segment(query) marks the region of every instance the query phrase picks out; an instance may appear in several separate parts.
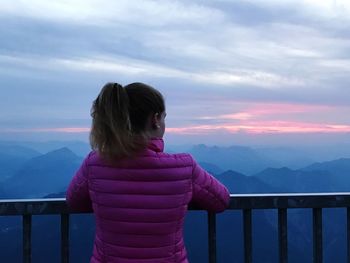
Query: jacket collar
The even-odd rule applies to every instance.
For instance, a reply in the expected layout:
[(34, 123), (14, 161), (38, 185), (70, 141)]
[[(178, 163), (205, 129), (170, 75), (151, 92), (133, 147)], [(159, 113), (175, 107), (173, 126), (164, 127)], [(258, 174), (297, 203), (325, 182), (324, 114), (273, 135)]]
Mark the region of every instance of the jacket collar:
[(164, 150), (164, 142), (162, 138), (151, 138), (148, 145), (148, 148), (156, 152), (163, 152)]

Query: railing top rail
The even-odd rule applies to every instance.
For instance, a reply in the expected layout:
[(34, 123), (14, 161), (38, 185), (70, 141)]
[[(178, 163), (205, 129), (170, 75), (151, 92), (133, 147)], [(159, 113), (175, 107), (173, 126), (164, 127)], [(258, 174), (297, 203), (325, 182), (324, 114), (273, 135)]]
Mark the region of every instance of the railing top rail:
[(62, 214), (69, 213), (65, 198), (46, 198), (42, 199), (14, 199), (0, 200), (0, 216), (3, 215), (41, 215), (58, 214)]
[(331, 192), (309, 193), (305, 192), (307, 193), (267, 193), (247, 194), (230, 194), (231, 199), (232, 198), (237, 197), (276, 197), (293, 196), (297, 197), (312, 196), (350, 196), (350, 192)]
[[(350, 192), (338, 192), (336, 193), (290, 193), (256, 194), (230, 194), (230, 204), (229, 209), (233, 210), (240, 209), (258, 209), (299, 208), (325, 208), (350, 207)], [(0, 200), (0, 216), (11, 215), (22, 215), (29, 214), (33, 215), (56, 214), (61, 214), (70, 213), (66, 203), (65, 198), (42, 198), (40, 199), (10, 199)], [(200, 208), (191, 206), (190, 210), (200, 210)]]
[(350, 207), (350, 192), (332, 192), (330, 193), (292, 193), (270, 194), (235, 194), (231, 195), (230, 205), (229, 209), (269, 209), (288, 208), (286, 209), (295, 208), (329, 208), (346, 207)]
[[(231, 199), (232, 198), (241, 197), (248, 197), (246, 198), (255, 197), (276, 197), (293, 196), (297, 197), (310, 196), (350, 196), (350, 192), (326, 192), (314, 193), (310, 193), (304, 192), (306, 193), (266, 193), (244, 194), (230, 194)], [(29, 202), (41, 202), (46, 201), (44, 202), (64, 201), (67, 199), (63, 198), (18, 198), (16, 199), (0, 199), (0, 203), (9, 203), (13, 202), (17, 203), (22, 202), (28, 203)]]
[(21, 198), (19, 199), (0, 199), (0, 204), (3, 203), (28, 203), (45, 202), (65, 202), (66, 200), (66, 198), (33, 198), (31, 199)]

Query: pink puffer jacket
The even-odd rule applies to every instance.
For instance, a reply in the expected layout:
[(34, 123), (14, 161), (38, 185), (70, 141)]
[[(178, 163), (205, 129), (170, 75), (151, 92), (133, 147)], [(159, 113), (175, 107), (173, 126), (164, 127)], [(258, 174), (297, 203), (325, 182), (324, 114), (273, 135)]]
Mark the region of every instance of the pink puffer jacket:
[(164, 144), (162, 139), (152, 139), (147, 149), (137, 157), (118, 161), (112, 166), (103, 162), (97, 153), (91, 152), (87, 157), (71, 182), (67, 191), (67, 202), (70, 208), (75, 211), (93, 210), (96, 218), (96, 232), (93, 253), (91, 263), (111, 262), (116, 263), (188, 263), (183, 237), (183, 229), (184, 217), (189, 203), (192, 202), (202, 208), (215, 212), (222, 212), (229, 204), (229, 192), (224, 186), (200, 167), (189, 154), (169, 154), (163, 153)]

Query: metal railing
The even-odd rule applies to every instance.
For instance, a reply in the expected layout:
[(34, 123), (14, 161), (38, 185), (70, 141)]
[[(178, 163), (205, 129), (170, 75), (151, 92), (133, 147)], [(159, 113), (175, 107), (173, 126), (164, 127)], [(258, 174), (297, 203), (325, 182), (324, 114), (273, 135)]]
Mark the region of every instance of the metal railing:
[[(253, 239), (252, 230), (252, 210), (257, 209), (278, 209), (278, 232), (279, 262), (284, 263), (288, 262), (288, 227), (287, 217), (288, 209), (301, 208), (307, 208), (312, 209), (313, 225), (313, 263), (323, 263), (322, 208), (337, 208), (341, 207), (346, 208), (347, 212), (346, 218), (347, 226), (347, 262), (350, 262), (350, 193), (318, 193), (312, 194), (306, 193), (304, 194), (235, 194), (231, 195), (229, 210), (242, 210), (244, 250), (244, 262), (249, 263), (253, 262), (252, 255), (252, 243)], [(31, 263), (31, 235), (32, 215), (48, 215), (53, 214), (60, 215), (61, 219), (61, 263), (69, 263), (69, 217), (70, 213), (63, 198), (56, 198), (54, 199), (34, 199), (12, 200), (0, 200), (0, 216), (18, 215), (22, 216), (23, 232), (23, 262), (27, 263)], [(216, 263), (216, 214), (212, 213), (208, 213), (208, 229), (209, 263)], [(199, 210), (198, 208), (190, 207), (191, 210)]]

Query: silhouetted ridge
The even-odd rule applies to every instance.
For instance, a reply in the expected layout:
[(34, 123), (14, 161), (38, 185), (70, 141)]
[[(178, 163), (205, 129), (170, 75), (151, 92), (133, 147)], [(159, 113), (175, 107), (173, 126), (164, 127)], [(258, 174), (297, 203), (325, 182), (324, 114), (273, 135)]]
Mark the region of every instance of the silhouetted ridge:
[(221, 174), (214, 176), (219, 180), (229, 189), (230, 193), (242, 194), (255, 193), (271, 193), (280, 192), (280, 190), (269, 185), (263, 182), (259, 179), (251, 176), (247, 176), (242, 174), (235, 171), (229, 170)]
[(322, 162), (315, 163), (306, 167), (300, 170), (316, 173), (327, 173), (332, 175), (332, 184), (334, 185), (334, 189), (336, 189), (336, 191), (350, 191), (350, 158), (341, 158), (339, 159), (330, 161)]
[(79, 158), (75, 153), (68, 148), (67, 147), (63, 147), (56, 150), (51, 151), (43, 155), (37, 157), (32, 160), (38, 160), (43, 161), (55, 159), (56, 160), (70, 160)]
[(25, 163), (17, 173), (6, 181), (4, 183), (6, 186), (6, 191), (14, 197), (27, 197), (25, 198), (34, 197), (41, 197), (50, 193), (62, 191), (66, 188), (69, 182), (81, 163), (82, 159), (76, 155), (68, 148), (64, 147), (31, 159)]
[(306, 171), (317, 170), (322, 170), (335, 172), (340, 173), (340, 172), (344, 174), (349, 174), (350, 170), (350, 158), (341, 158), (335, 160), (323, 162), (317, 162), (305, 167), (305, 168), (301, 169)]
[(62, 192), (56, 193), (53, 193), (43, 196), (43, 198), (64, 198), (66, 195), (66, 191)]
[(268, 168), (267, 168), (255, 175), (256, 176), (257, 176), (260, 178), (268, 177), (272, 174), (277, 174), (283, 176), (293, 175), (297, 174), (296, 170), (293, 170), (287, 167), (276, 168), (272, 168), (270, 167)]
[(279, 188), (284, 192), (327, 192), (334, 191), (334, 185), (332, 182), (332, 175), (327, 171), (312, 171), (294, 170), (284, 167), (282, 168), (268, 168), (259, 173), (254, 176), (264, 182), (273, 187)]
[(274, 166), (276, 165), (276, 162), (270, 160), (261, 155), (251, 148), (242, 146), (219, 147), (217, 146), (208, 146), (201, 144), (192, 147), (189, 151), (195, 158), (199, 162), (205, 162), (212, 163), (216, 165), (225, 170), (232, 170), (237, 171), (244, 174), (250, 175), (262, 170), (267, 167)]
[(211, 163), (205, 162), (199, 162), (199, 164), (200, 166), (211, 174), (215, 175), (224, 172), (223, 169), (222, 169), (216, 165)]

